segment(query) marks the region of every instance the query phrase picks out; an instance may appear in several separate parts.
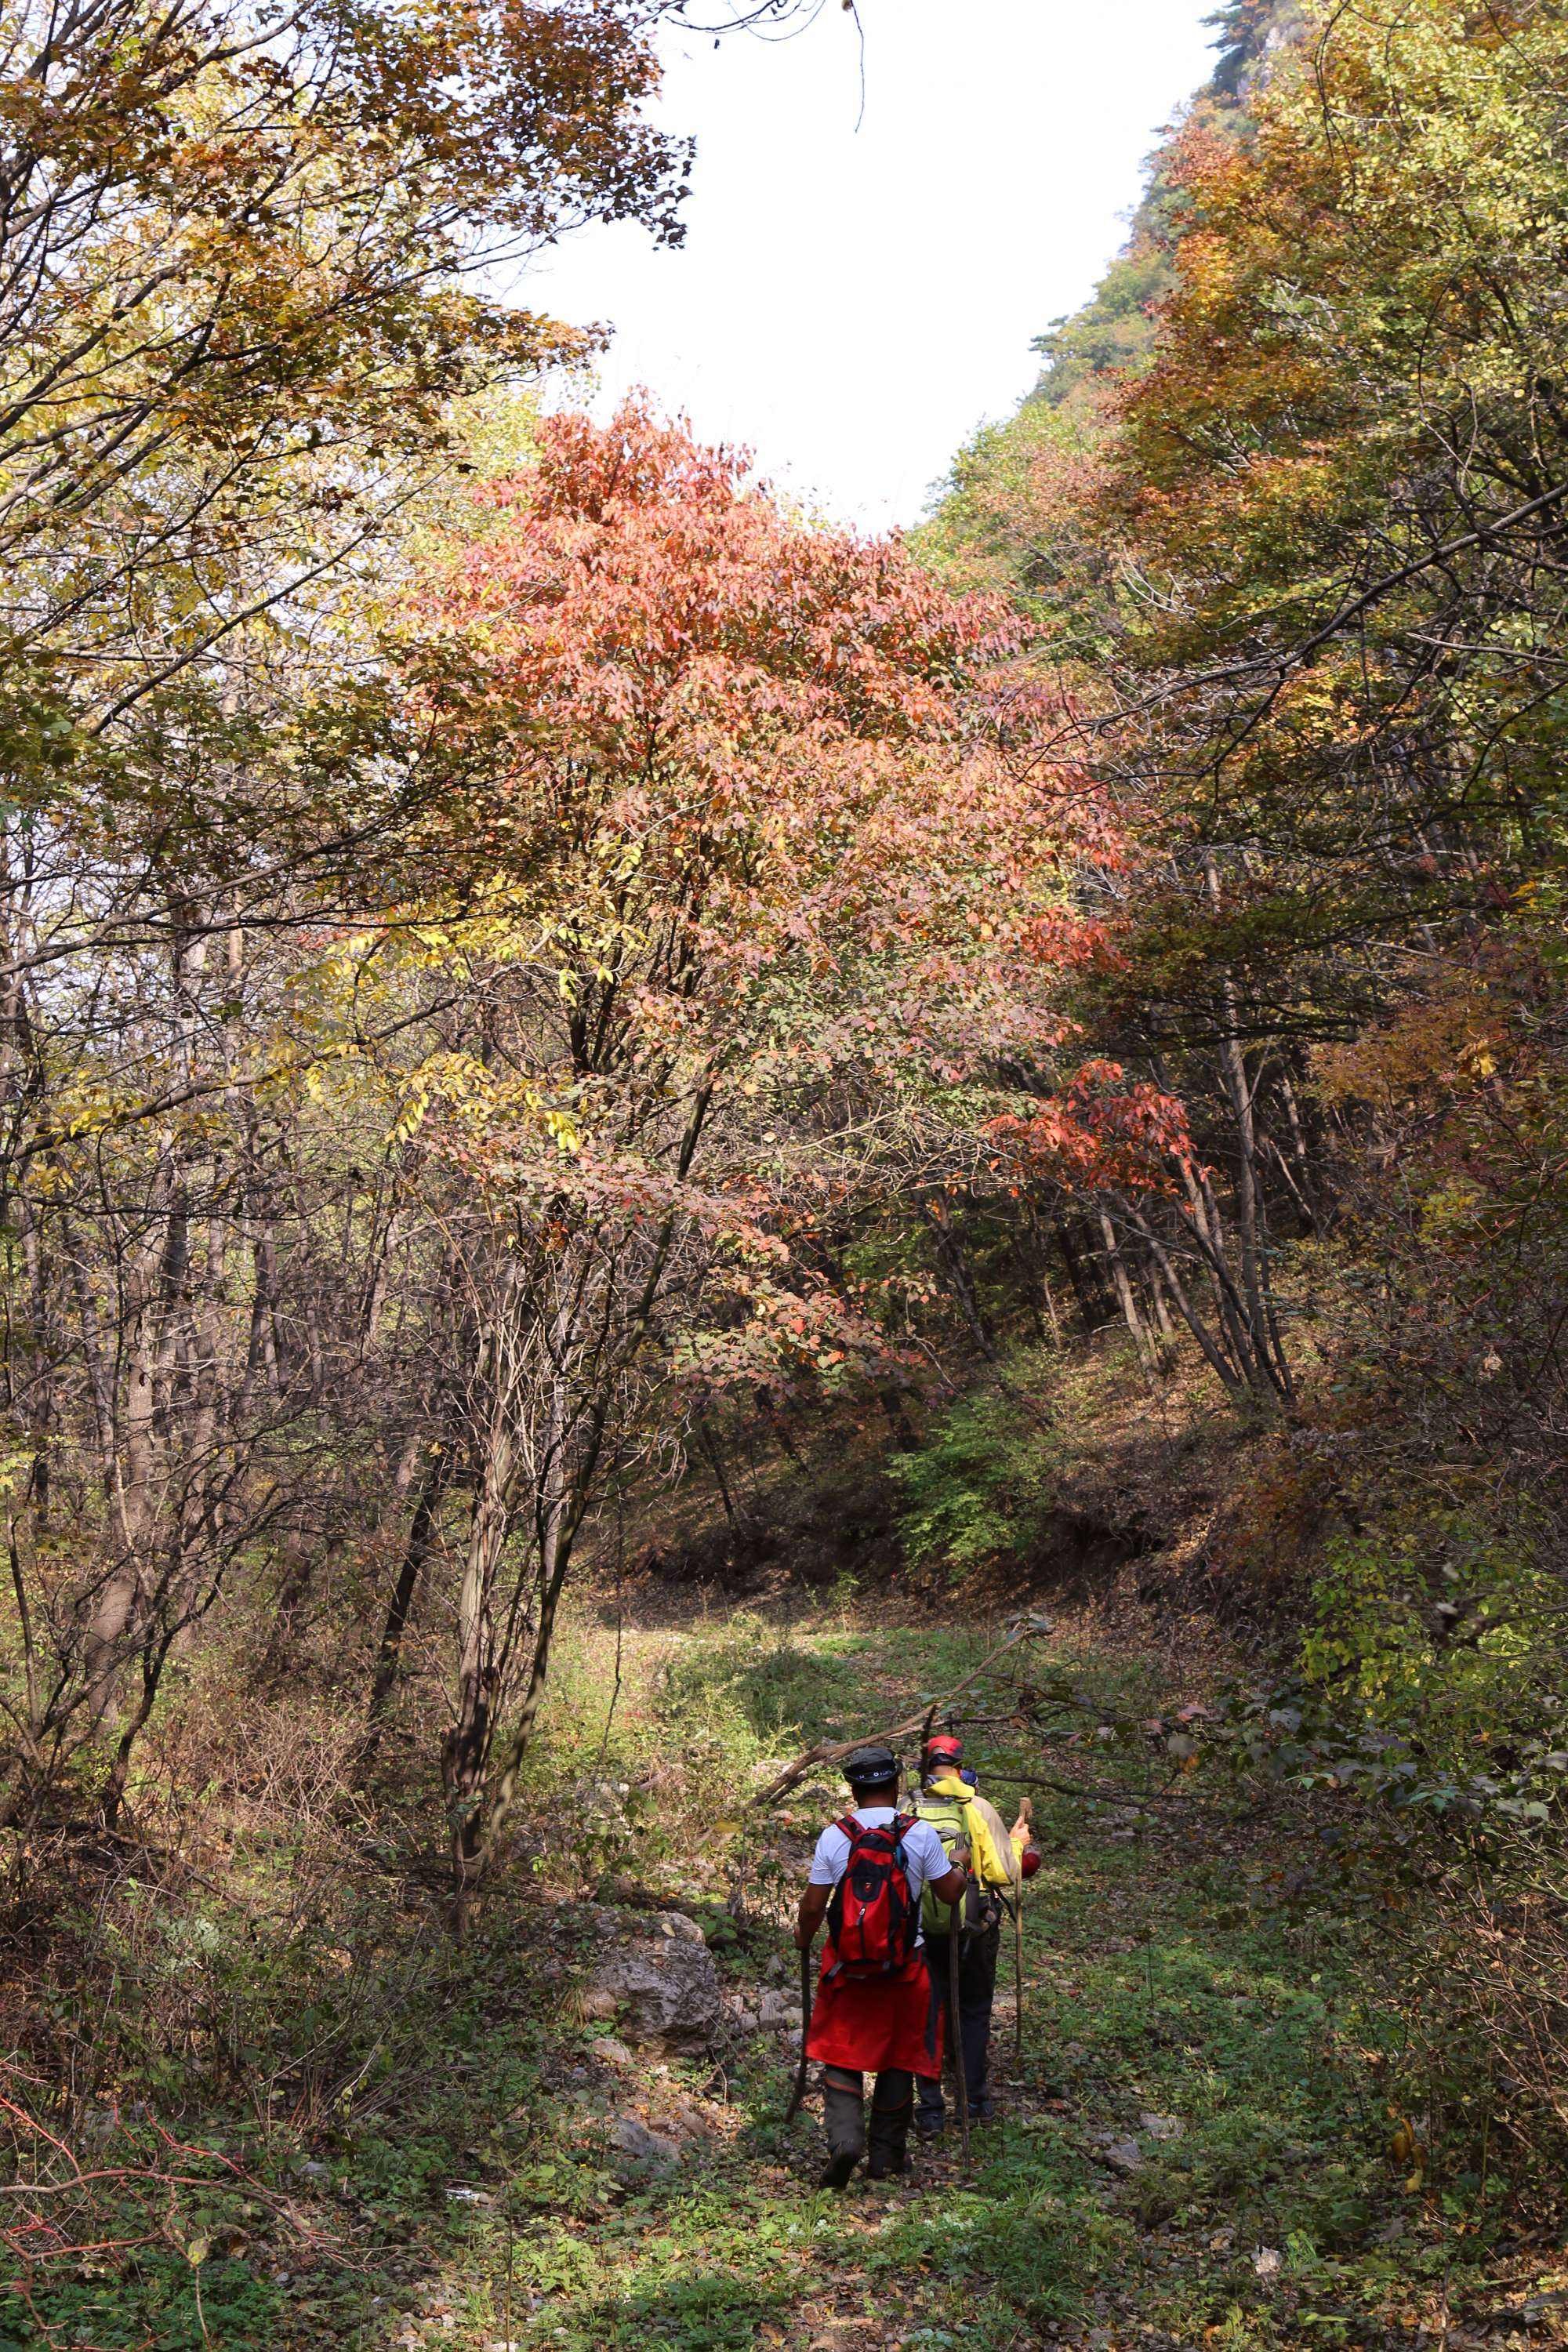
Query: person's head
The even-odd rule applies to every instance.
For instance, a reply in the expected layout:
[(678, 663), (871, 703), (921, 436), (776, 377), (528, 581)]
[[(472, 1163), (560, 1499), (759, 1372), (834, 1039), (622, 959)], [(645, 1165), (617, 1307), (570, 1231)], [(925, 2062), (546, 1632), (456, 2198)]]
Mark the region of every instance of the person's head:
[(927, 1742), (922, 1758), (922, 1778), (927, 1780), (959, 1772), (963, 1762), (963, 1745), (956, 1736), (949, 1734), (937, 1734)]
[(856, 1806), (886, 1806), (896, 1802), (900, 1766), (898, 1759), (890, 1748), (873, 1746), (856, 1750), (847, 1760), (844, 1769)]

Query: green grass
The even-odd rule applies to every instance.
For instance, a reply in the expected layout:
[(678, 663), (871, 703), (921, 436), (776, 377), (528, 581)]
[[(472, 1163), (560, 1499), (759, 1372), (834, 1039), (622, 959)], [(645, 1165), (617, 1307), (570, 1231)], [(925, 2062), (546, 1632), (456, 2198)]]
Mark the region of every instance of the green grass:
[[(336, 2035), (344, 2075), (366, 2072), (303, 2141), (282, 2123), (247, 2129), (214, 2102), (205, 2119), (246, 2177), (213, 2157), (173, 2198), (130, 2192), (104, 2231), (141, 2242), (38, 2286), (41, 2336), (11, 2322), (11, 2342), (162, 2352), (369, 2352), (404, 2338), (474, 2352), (506, 2336), (538, 2352), (717, 2352), (813, 2343), (827, 2319), (878, 2316), (884, 2344), (1012, 2352), (1055, 2329), (1133, 2345), (1142, 2331), (1236, 2352), (1398, 2337), (1445, 2288), (1461, 2301), (1487, 2245), (1479, 2183), (1458, 2179), (1408, 2191), (1390, 2157), (1379, 2044), (1396, 2029), (1369, 2000), (1352, 1929), (1298, 1916), (1279, 1899), (1277, 1861), (1244, 1821), (1050, 1799), (1039, 1810), (1047, 1862), (1030, 1892), (1023, 2064), (1001, 2052), (1005, 2119), (977, 2134), (967, 2171), (951, 2147), (919, 2185), (823, 2197), (815, 2114), (783, 2134), (785, 2053), (753, 2041), (726, 2070), (679, 2063), (652, 2085), (658, 2101), (684, 2099), (712, 2126), (676, 2168), (647, 2174), (616, 2160), (579, 2097), (605, 2028), (574, 2024), (567, 1994), (593, 1940), (580, 1913), (500, 1897), (468, 1950), (454, 1952), (424, 1922), (383, 1918), (350, 1977), (314, 1981), (311, 2032)], [(556, 1807), (600, 1755), (625, 1778), (674, 1749), (682, 1766), (668, 1794), (649, 1793), (615, 1857), (626, 1871), (677, 1864), (696, 1884), (694, 1838), (765, 1755), (883, 1718), (966, 1670), (991, 1639), (984, 1627), (931, 1634), (827, 1628), (787, 1637), (752, 1619), (629, 1653), (629, 1688), (605, 1743), (590, 1643), (575, 1657), (568, 1730), (557, 1723), (540, 1764), (541, 1795)], [(763, 1918), (722, 1954), (731, 1979), (793, 1973), (783, 1927)], [(1148, 1669), (1087, 1653), (1068, 1661), (1117, 1706), (1149, 1704)], [(252, 2004), (308, 2009), (297, 1973), (253, 1954)], [(777, 1834), (757, 1819), (700, 1843), (710, 1876)], [(1094, 1780), (1140, 1794), (1141, 1766), (1110, 1749), (1094, 1755)], [(255, 2014), (245, 2028), (258, 2044), (286, 2042), (299, 2015)], [(1136, 2137), (1146, 2161), (1127, 2179), (1107, 2162), (1104, 2143)], [(1160, 2139), (1142, 2116), (1174, 2119), (1180, 2132)], [(451, 2199), (451, 2187), (479, 2188), (489, 2203)]]

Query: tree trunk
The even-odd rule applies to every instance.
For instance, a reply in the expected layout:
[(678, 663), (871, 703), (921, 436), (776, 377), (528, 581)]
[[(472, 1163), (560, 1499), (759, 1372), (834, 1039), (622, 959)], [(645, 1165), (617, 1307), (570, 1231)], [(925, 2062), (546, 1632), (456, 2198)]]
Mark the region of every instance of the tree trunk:
[(981, 1304), (963, 1244), (944, 1207), (929, 1198), (922, 1206), (934, 1240), (939, 1263), (945, 1270), (962, 1314), (981, 1355), (990, 1363), (995, 1363), (998, 1354), (994, 1331)]
[[(1255, 1117), (1254, 1086), (1248, 1075), (1240, 1040), (1237, 995), (1234, 982), (1226, 972), (1221, 983), (1224, 1015), (1220, 1057), (1222, 1076), (1230, 1102), (1237, 1140), (1237, 1201), (1242, 1280), (1254, 1360), (1282, 1402), (1289, 1403), (1293, 1392), (1289, 1366), (1280, 1349), (1271, 1300), (1266, 1300), (1268, 1274)], [(1204, 860), (1210, 903), (1219, 903), (1217, 869), (1211, 855)]]
[(1123, 1318), (1133, 1340), (1140, 1362), (1146, 1373), (1152, 1373), (1156, 1368), (1154, 1351), (1140, 1310), (1114, 1227), (1107, 1212), (1101, 1207), (1098, 1214), (1106, 1256)]
[(465, 1930), (482, 1857), (483, 1788), (492, 1737), (499, 1677), (496, 1653), (493, 1601), (495, 1583), (514, 1517), (510, 1493), (513, 1444), (505, 1434), (491, 1454), (474, 1503), (458, 1601), (457, 1708), (443, 1749), (443, 1781), (447, 1801), (454, 1882), (454, 1927), (459, 1935)]
[(1092, 1332), (1105, 1319), (1099, 1301), (1092, 1297), (1083, 1261), (1071, 1235), (1068, 1222), (1064, 1219), (1058, 1219), (1054, 1228), (1084, 1330)]
[(399, 1570), (389, 1601), (368, 1703), (366, 1736), (362, 1751), (362, 1763), (366, 1766), (374, 1760), (398, 1674), (404, 1635), (436, 1534), (439, 1503), (449, 1477), (449, 1457), (444, 1451), (428, 1460), (419, 1483)]

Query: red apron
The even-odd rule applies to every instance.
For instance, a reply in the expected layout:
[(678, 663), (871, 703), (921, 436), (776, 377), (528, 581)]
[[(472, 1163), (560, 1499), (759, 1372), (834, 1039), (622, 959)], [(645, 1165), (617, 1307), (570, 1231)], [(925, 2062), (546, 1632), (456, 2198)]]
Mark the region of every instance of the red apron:
[(933, 1994), (923, 1946), (897, 1974), (868, 1980), (831, 1976), (836, 1958), (831, 1943), (825, 1947), (806, 2048), (806, 2056), (828, 2065), (865, 2073), (898, 2068), (929, 2078), (941, 2078), (943, 2016), (942, 2004)]

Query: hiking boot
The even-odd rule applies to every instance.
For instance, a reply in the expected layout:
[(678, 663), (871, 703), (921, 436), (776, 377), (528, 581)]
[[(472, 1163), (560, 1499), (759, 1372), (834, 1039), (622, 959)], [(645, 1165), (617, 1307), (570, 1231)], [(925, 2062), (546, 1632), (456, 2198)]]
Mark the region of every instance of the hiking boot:
[(830, 2158), (819, 2179), (820, 2187), (840, 2191), (847, 2187), (866, 2149), (865, 2116), (860, 2092), (850, 2089), (824, 2078), (824, 2116)]
[(902, 2173), (908, 2168), (907, 2140), (914, 2105), (908, 2088), (908, 2077), (879, 2078), (871, 2107), (869, 2121), (868, 2178), (878, 2179)]

